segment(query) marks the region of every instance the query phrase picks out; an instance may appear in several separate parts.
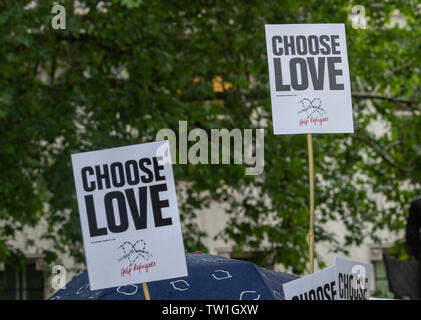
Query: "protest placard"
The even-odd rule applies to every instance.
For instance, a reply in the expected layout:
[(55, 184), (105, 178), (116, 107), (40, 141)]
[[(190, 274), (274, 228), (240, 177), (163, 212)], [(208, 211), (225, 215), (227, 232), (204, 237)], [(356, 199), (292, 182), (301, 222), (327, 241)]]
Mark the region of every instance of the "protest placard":
[(372, 268), (371, 264), (364, 263), (343, 258), (335, 257), (335, 277), (337, 296), (337, 300), (368, 300), (370, 296), (371, 276)]
[(350, 80), (344, 24), (278, 24), (265, 26), (271, 97), (273, 126), (275, 134), (330, 133), (350, 133), (354, 131), (353, 124)]
[(73, 170), (90, 284), (92, 290), (186, 276), (187, 270), (172, 167), (171, 162), (156, 155), (164, 148), (169, 151), (168, 141), (154, 142), (110, 149), (73, 154), (72, 159)]
[(283, 284), (283, 288), (286, 300), (336, 300), (336, 296), (337, 294), (336, 290), (335, 277), (335, 266), (331, 266), (320, 271), (296, 280), (291, 281)]
[(309, 169), (309, 230), (307, 239), (309, 246), (310, 273), (314, 273), (314, 169), (312, 133), (354, 133), (353, 122), (350, 80), (344, 24), (267, 24), (265, 28), (272, 111), (272, 119), (274, 134), (307, 134)]

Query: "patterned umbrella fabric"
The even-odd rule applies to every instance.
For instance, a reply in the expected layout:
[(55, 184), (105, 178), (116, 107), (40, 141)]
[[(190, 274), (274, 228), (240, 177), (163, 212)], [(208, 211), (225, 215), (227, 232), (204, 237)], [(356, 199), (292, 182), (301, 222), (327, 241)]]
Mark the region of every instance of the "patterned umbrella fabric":
[[(148, 283), (149, 292), (152, 300), (281, 300), (285, 299), (282, 284), (297, 279), (297, 276), (262, 268), (250, 262), (200, 253), (187, 253), (186, 257), (188, 273), (187, 277), (156, 281)], [(136, 284), (91, 291), (89, 285), (88, 275), (86, 271), (72, 280), (64, 287), (51, 296), (49, 300), (145, 300), (141, 284)]]

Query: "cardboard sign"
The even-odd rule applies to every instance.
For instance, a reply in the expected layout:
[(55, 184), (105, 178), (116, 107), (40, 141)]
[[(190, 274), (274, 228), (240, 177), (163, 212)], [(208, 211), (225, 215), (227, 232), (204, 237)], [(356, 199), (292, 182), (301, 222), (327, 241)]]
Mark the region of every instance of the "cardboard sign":
[(337, 294), (336, 290), (335, 277), (335, 266), (332, 266), (315, 273), (296, 280), (291, 281), (287, 283), (283, 284), (283, 288), (286, 300), (336, 300), (336, 296)]
[(270, 85), (273, 125), (275, 134), (328, 133), (354, 133), (353, 122), (350, 81), (344, 24), (287, 24), (283, 25), (265, 25)]
[(335, 257), (335, 277), (337, 296), (337, 300), (368, 300), (370, 296), (371, 275), (372, 269), (371, 264), (363, 263), (347, 259)]
[(168, 160), (156, 155), (164, 149), (169, 152), (168, 141), (155, 142), (97, 151), (73, 154), (72, 162), (87, 264), (91, 290), (186, 276), (187, 272), (172, 166)]

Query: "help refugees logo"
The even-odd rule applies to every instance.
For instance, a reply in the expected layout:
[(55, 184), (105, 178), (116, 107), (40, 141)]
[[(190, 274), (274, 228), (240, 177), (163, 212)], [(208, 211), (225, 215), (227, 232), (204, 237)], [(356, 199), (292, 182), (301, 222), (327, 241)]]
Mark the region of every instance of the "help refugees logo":
[(298, 111), (298, 114), (306, 113), (306, 119), (308, 119), (314, 115), (315, 114), (320, 116), (323, 117), (327, 115), (327, 113), (321, 106), (321, 101), (318, 97), (312, 100), (305, 98), (301, 100), (298, 103), (301, 108), (302, 109)]
[(126, 260), (128, 261), (130, 267), (141, 258), (142, 259), (146, 261), (148, 261), (149, 258), (153, 257), (151, 253), (150, 252), (146, 250), (146, 245), (145, 241), (141, 239), (142, 240), (137, 240), (136, 242), (132, 243), (130, 241), (126, 241), (121, 245), (117, 248), (122, 250), (124, 254), (117, 260), (120, 262)]
[(303, 114), (305, 118), (301, 118), (299, 121), (300, 126), (308, 126), (309, 123), (315, 125), (319, 124), (320, 126), (329, 120), (327, 116), (327, 112), (325, 110), (321, 105), (322, 105), (321, 99), (315, 98), (312, 100), (305, 98), (298, 102), (300, 109), (297, 113), (299, 115)]

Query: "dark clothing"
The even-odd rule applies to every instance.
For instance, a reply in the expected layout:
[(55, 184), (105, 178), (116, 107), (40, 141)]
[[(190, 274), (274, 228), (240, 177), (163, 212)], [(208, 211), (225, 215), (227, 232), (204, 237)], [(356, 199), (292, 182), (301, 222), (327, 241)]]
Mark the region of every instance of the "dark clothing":
[(419, 271), (418, 292), (418, 296), (421, 297), (421, 196), (412, 201), (410, 206), (406, 229), (406, 241), (409, 249), (411, 253), (415, 256), (418, 261)]
[(420, 262), (421, 248), (421, 237), (420, 233), (421, 227), (421, 197), (419, 197), (414, 200), (411, 203), (409, 211), (409, 216), (407, 221), (406, 234), (406, 241), (410, 251)]
[(408, 297), (412, 300), (419, 300), (421, 299), (417, 284), (418, 284), (420, 280), (419, 265), (418, 261), (408, 260), (401, 260), (395, 257), (388, 254), (384, 254), (383, 259), (385, 264), (387, 277), (389, 286), (389, 290), (393, 293), (396, 299), (403, 299), (404, 297)]

